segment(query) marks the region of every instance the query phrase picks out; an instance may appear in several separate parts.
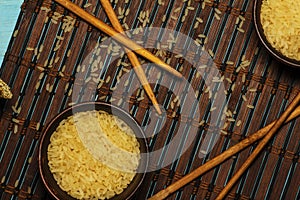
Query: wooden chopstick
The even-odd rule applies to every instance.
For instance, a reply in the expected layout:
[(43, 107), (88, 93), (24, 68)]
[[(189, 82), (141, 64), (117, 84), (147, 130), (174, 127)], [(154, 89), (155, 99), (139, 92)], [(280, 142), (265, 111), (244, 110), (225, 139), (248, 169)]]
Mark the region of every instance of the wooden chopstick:
[(172, 74), (180, 78), (183, 76), (180, 73), (164, 62), (150, 52), (145, 49), (141, 46), (137, 44), (133, 41), (126, 37), (122, 34), (118, 33), (115, 29), (106, 24), (102, 21), (94, 16), (90, 14), (80, 7), (69, 0), (53, 0), (58, 3), (62, 6), (67, 9), (71, 12), (83, 19), (106, 34), (112, 37), (112, 38), (125, 46), (138, 54), (143, 57), (158, 65), (158, 66)]
[(225, 187), (220, 193), (217, 197), (216, 200), (220, 200), (224, 198), (230, 190), (235, 184), (243, 174), (246, 171), (256, 158), (261, 152), (278, 130), (286, 120), (295, 108), (296, 108), (300, 101), (300, 91), (299, 93), (294, 99), (292, 102), (283, 113), (275, 123), (270, 130), (266, 136), (259, 142), (257, 146), (253, 151), (252, 153), (243, 164), (239, 170), (236, 173), (230, 180)]
[[(270, 124), (259, 130), (243, 140), (237, 144), (231, 147), (219, 155), (213, 158), (193, 171), (186, 175), (180, 179), (159, 192), (150, 198), (148, 199), (151, 200), (160, 200), (164, 199), (179, 189), (195, 179), (200, 176), (209, 171), (233, 156), (244, 149), (257, 141), (265, 136), (274, 125), (276, 121), (275, 121)], [(300, 116), (300, 106), (298, 106), (289, 117), (285, 122), (286, 123), (287, 123), (296, 118)]]
[[(158, 114), (162, 114), (161, 110), (154, 94), (149, 83), (148, 82), (145, 74), (137, 57), (133, 52), (126, 48), (124, 48), (125, 51), (139, 79), (145, 90), (145, 91), (152, 102)], [(115, 29), (117, 31), (122, 34), (124, 31), (109, 1), (110, 0), (100, 0), (101, 4), (107, 15), (112, 25)]]

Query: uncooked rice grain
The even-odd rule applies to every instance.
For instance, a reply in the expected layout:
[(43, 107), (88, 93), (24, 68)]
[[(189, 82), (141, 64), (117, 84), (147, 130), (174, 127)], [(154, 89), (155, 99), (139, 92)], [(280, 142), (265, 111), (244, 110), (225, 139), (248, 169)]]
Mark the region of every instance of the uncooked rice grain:
[(6, 178), (4, 175), (1, 180), (1, 184), (5, 182)]
[[(49, 167), (58, 185), (71, 196), (77, 199), (101, 199), (110, 198), (122, 192), (129, 185), (136, 173), (140, 157), (139, 144), (130, 127), (117, 117), (102, 111), (88, 111), (77, 113), (61, 122), (56, 131), (52, 134), (48, 148), (48, 153)], [(108, 161), (104, 161), (94, 152), (106, 151), (107, 155), (105, 159), (115, 159), (112, 152), (110, 152), (116, 149), (122, 153), (122, 157), (118, 158), (116, 163), (122, 166), (130, 167), (128, 171), (118, 170), (106, 165)], [(109, 146), (102, 146), (103, 141), (111, 145)], [(125, 152), (131, 156), (124, 156)], [(88, 147), (96, 148), (93, 150)], [(124, 160), (129, 158), (131, 160)]]
[(291, 0), (277, 1), (279, 0), (263, 0), (261, 7), (261, 23), (265, 34), (267, 39), (272, 46), (278, 51), (284, 55), (288, 57), (293, 59), (300, 60), (300, 20), (299, 15), (300, 9), (300, 5), (299, 1)]

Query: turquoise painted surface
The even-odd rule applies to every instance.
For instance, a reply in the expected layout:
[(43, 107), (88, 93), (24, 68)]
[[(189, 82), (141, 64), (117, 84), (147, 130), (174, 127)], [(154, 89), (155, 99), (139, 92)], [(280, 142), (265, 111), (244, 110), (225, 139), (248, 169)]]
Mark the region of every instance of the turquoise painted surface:
[(3, 58), (5, 54), (10, 39), (13, 33), (13, 32), (16, 22), (18, 16), (20, 11), (20, 7), (23, 1), (24, 0), (0, 0), (0, 68), (3, 61)]

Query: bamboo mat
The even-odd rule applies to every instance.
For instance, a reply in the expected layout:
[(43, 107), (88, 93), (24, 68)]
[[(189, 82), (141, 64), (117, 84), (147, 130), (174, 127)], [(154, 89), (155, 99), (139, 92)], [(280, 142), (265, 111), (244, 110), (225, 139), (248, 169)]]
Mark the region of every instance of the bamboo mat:
[[(205, 44), (222, 76), (225, 87), (229, 113), (228, 125), (223, 130), (212, 151), (202, 158), (198, 157), (203, 136), (216, 131), (216, 126), (208, 121), (213, 110), (205, 86), (205, 77), (197, 76), (194, 65), (168, 52), (164, 53), (155, 49), (150, 49), (173, 67), (180, 71), (197, 93), (200, 113), (199, 118), (195, 118), (192, 111), (186, 112), (181, 109), (186, 102), (181, 100), (181, 106), (171, 105), (176, 97), (171, 91), (185, 88), (184, 83), (171, 80), (166, 73), (162, 73), (156, 68), (146, 68), (146, 72), (152, 83), (152, 87), (159, 102), (166, 111), (167, 116), (165, 121), (149, 122), (154, 112), (147, 96), (141, 98), (141, 86), (132, 93), (131, 89), (138, 84), (137, 78), (131, 73), (126, 84), (122, 85), (122, 91), (115, 88), (120, 73), (131, 69), (126, 56), (119, 58), (118, 53), (99, 46), (99, 42), (103, 41), (107, 38), (102, 33), (56, 4), (49, 0), (25, 0), (23, 4), (0, 71), (0, 77), (10, 85), (14, 94), (13, 99), (7, 101), (1, 100), (0, 119), (0, 199), (49, 199), (38, 174), (37, 149), (42, 130), (52, 117), (73, 103), (88, 101), (103, 101), (118, 105), (129, 103), (129, 112), (144, 128), (147, 134), (159, 130), (160, 133), (148, 138), (150, 150), (155, 150), (170, 142), (177, 131), (188, 137), (193, 134), (194, 139), (182, 156), (176, 160), (170, 157), (167, 150), (149, 164), (153, 168), (163, 165), (161, 169), (148, 173), (141, 187), (134, 199), (146, 199), (236, 143), (277, 118), (300, 89), (300, 79), (297, 72), (273, 60), (261, 45), (254, 30), (252, 15), (253, 0), (195, 1), (153, 1), (149, 0), (141, 1), (116, 0), (112, 3), (122, 22), (128, 25), (127, 29), (152, 26), (175, 30)], [(282, 128), (265, 150), (229, 194), (226, 199), (300, 199), (300, 175), (299, 171), (300, 137), (299, 119)], [(214, 199), (237, 169), (242, 165), (255, 146), (254, 145), (202, 176), (169, 197), (169, 199)], [(86, 1), (76, 0), (76, 3), (108, 23), (99, 1), (93, 0)], [(92, 70), (81, 63), (97, 45), (101, 59), (97, 63), (103, 67)], [(195, 49), (195, 52), (184, 52), (196, 63), (203, 62)], [(183, 121), (188, 124), (189, 129), (178, 128)], [(179, 153), (184, 145), (184, 140), (175, 151)], [(148, 43), (162, 42), (163, 36)], [(165, 166), (162, 164), (168, 159), (174, 162)], [(167, 88), (163, 86), (167, 81), (174, 89)], [(207, 74), (211, 69), (207, 67), (202, 71)], [(208, 38), (205, 42), (201, 38), (203, 34)], [(149, 22), (145, 20), (145, 16), (149, 16)], [(91, 56), (90, 64), (95, 61)], [(101, 73), (101, 77), (93, 76)]]

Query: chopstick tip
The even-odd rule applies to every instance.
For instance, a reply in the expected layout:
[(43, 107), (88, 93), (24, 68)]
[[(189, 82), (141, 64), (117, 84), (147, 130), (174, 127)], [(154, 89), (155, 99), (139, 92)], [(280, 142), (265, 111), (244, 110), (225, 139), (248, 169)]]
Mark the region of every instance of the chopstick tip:
[(159, 115), (162, 115), (162, 112), (160, 108), (159, 104), (153, 104), (153, 106), (154, 106), (156, 110)]

